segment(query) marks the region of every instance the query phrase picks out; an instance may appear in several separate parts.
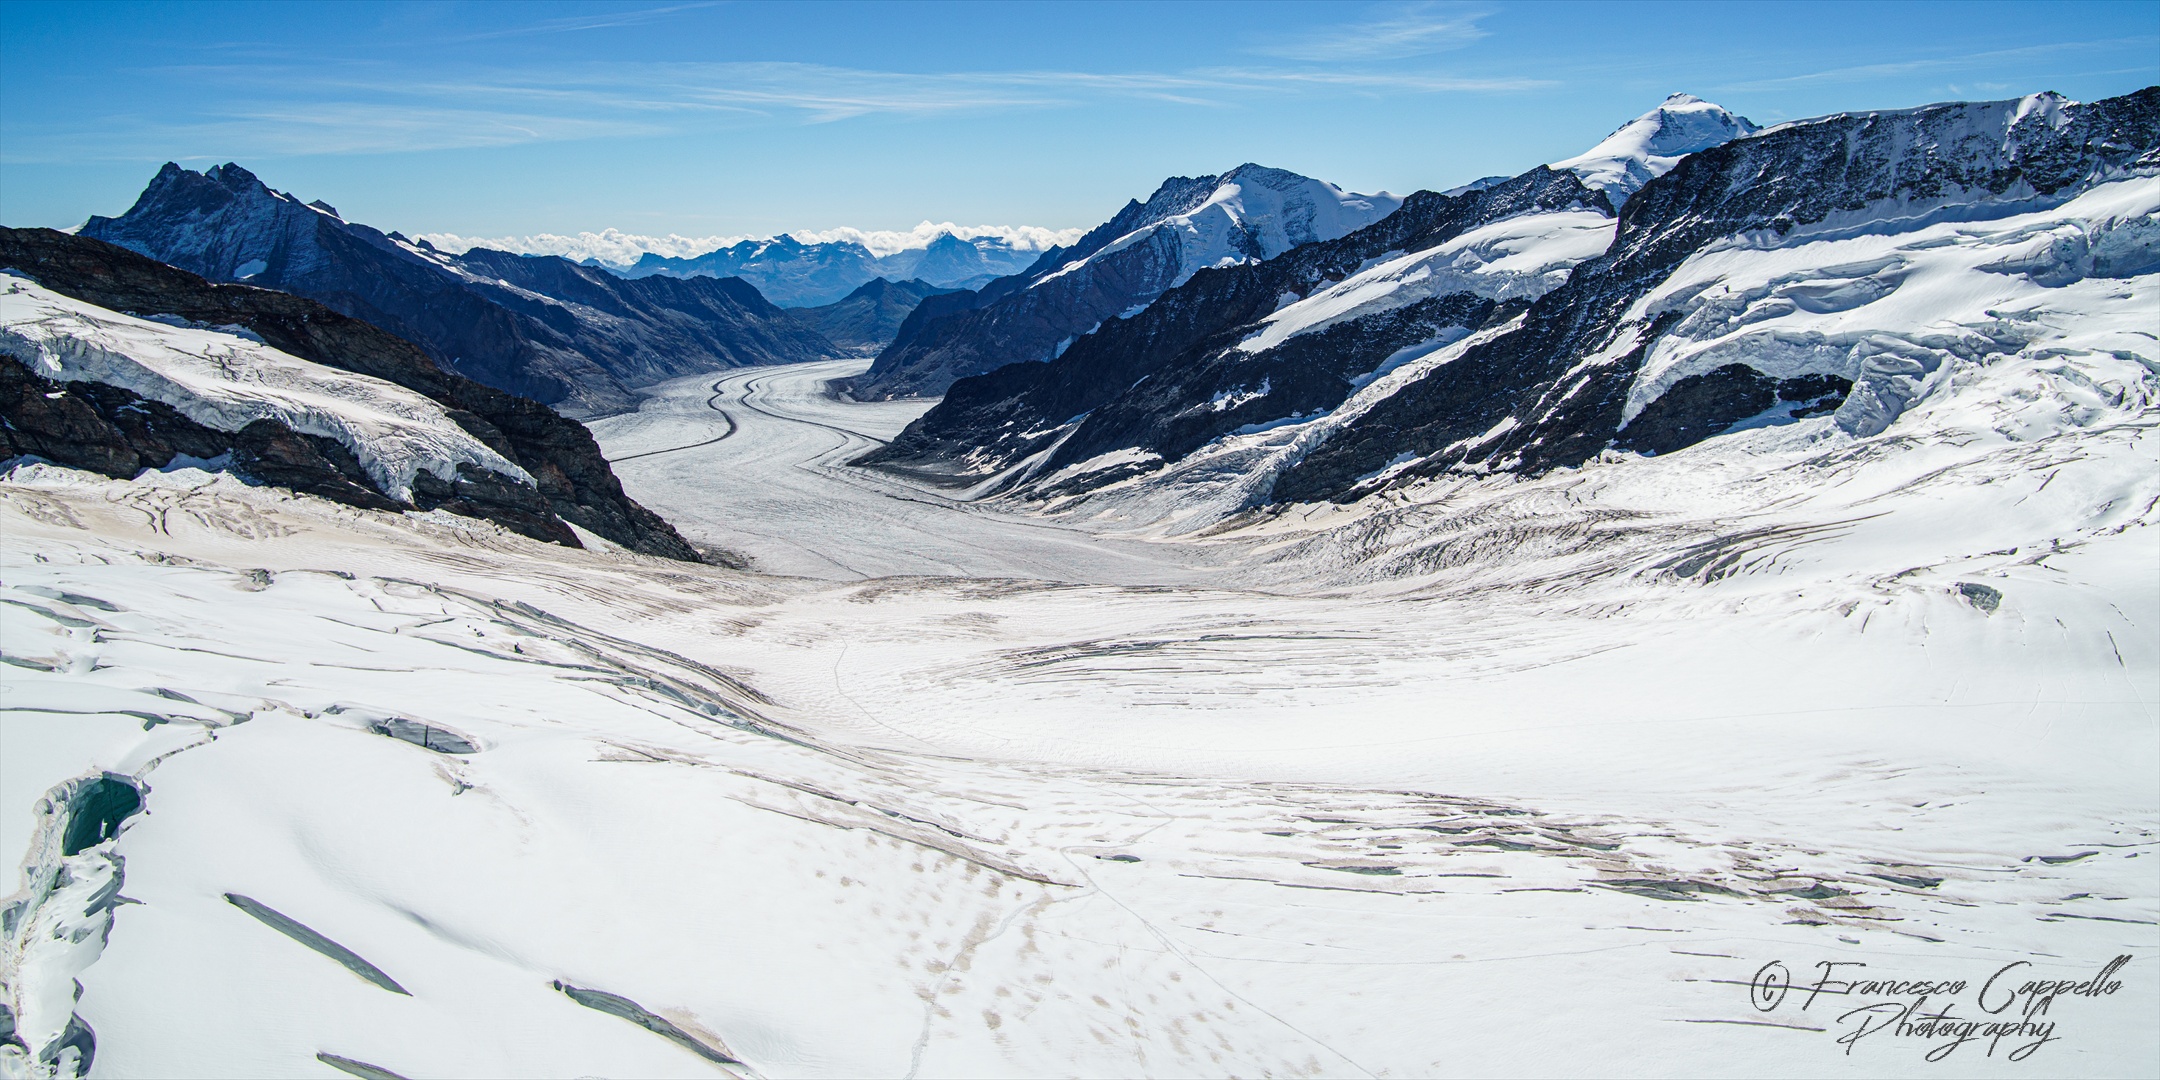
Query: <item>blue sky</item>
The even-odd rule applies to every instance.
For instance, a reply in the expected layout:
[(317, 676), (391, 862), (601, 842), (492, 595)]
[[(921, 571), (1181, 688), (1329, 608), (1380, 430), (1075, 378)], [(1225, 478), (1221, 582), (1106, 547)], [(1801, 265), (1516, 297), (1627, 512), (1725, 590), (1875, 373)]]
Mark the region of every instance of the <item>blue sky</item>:
[(832, 228), (903, 229), (921, 222), (1092, 226), (1169, 175), (1215, 173), (1250, 159), (1327, 179), (1354, 190), (1438, 188), (1575, 154), (1675, 90), (1707, 97), (1763, 123), (1833, 112), (2055, 90), (2086, 101), (2160, 82), (2160, 2), (1931, 4), (882, 4), (638, 3), (44, 4), (0, 3), (0, 223), (61, 226), (124, 210), (164, 160), (199, 168), (235, 159), (271, 183), (386, 229), (488, 236), (606, 229), (701, 236)]

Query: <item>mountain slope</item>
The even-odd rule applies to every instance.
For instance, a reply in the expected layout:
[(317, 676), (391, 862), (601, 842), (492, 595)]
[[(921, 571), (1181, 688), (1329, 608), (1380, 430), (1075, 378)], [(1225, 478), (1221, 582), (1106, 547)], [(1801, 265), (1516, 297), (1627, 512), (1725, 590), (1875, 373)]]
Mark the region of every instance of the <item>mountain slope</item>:
[(632, 282), (555, 257), (529, 258), (477, 250), (454, 257), (340, 218), (334, 209), (271, 190), (246, 170), (230, 163), (199, 174), (168, 163), (130, 210), (119, 218), (92, 217), (79, 234), (120, 245), (216, 281), (240, 281), (309, 297), (420, 345), (436, 361), (482, 382), (581, 414), (629, 408), (631, 386), (712, 368), (818, 359), (833, 353), (829, 342), (788, 318), (749, 287), (710, 280)]
[[(1922, 276), (1905, 302), (1877, 307), (1919, 268), (1911, 253), (1873, 251), (1856, 264), (1812, 244), (1871, 234), (1972, 250), (2010, 244), (2013, 237), (1953, 224), (1941, 236), (1917, 236), (1924, 228), (2061, 208), (2100, 182), (2154, 169), (2160, 141), (2160, 87), (2130, 95), (2079, 106), (2053, 95), (1834, 116), (1789, 124), (1688, 156), (1626, 202), (1611, 249), (1531, 307), (1520, 330), (1481, 345), (1390, 398), (1289, 469), (1275, 485), (1275, 499), (1350, 498), (1378, 469), (1400, 469), (1382, 482), (1399, 482), (1461, 466), (1534, 472), (1582, 463), (1612, 446), (1668, 452), (1775, 408), (1823, 406), (1826, 381), (1852, 382), (1854, 395), (1837, 406), (1847, 430), (1880, 430), (1933, 378), (1938, 386), (1957, 368), (2019, 353), (2051, 319), (2049, 282), (2132, 271), (2153, 243), (2154, 229), (2133, 214), (2119, 236), (2110, 224), (2090, 238), (2074, 220), (2044, 219), (2028, 223), (2071, 247), (2098, 242), (2132, 252), (2116, 265), (2069, 259), (2054, 278), (2016, 268), (1959, 278), (1995, 287), (2009, 310), (2026, 309), (2032, 319), (1997, 314), (1970, 294), (1923, 294), (1943, 278)], [(1758, 286), (1719, 284), (1717, 273), (1675, 275), (1694, 260), (1764, 272), (1788, 252), (1811, 251)], [(1836, 315), (1820, 324), (1749, 327), (1801, 312)], [(1645, 415), (1662, 390), (1679, 391), (1672, 407)], [(1686, 345), (1732, 337), (1720, 354)], [(1771, 384), (1798, 378), (1798, 402)], [(1664, 358), (1681, 350), (1698, 357), (1689, 367)], [(1746, 370), (1720, 375), (1728, 362)]]
[[(449, 421), (513, 468), (466, 470), (450, 459), (449, 492), (430, 485), (425, 471), (413, 477), (408, 497), (367, 486), (373, 477), (356, 478), (357, 488), (339, 482), (335, 449), (258, 432), (256, 456), (281, 461), (299, 472), (264, 479), (306, 491), (295, 479), (309, 476), (355, 505), (373, 506), (364, 491), (395, 502), (435, 500), (453, 511), (484, 517), (546, 539), (575, 544), (562, 522), (569, 522), (634, 551), (693, 561), (698, 555), (669, 525), (627, 496), (585, 427), (537, 403), (441, 369), (417, 347), (374, 326), (304, 298), (273, 290), (214, 283), (114, 245), (48, 230), (0, 229), (0, 265), (21, 273), (49, 291), (103, 310), (218, 330), (225, 352), (246, 351), (244, 334), (288, 358), (378, 380), (434, 401)], [(213, 458), (219, 448), (156, 436), (157, 421), (172, 419), (132, 399), (95, 400), (110, 417), (54, 416), (42, 429), (64, 437), (59, 442), (15, 447), (113, 476), (168, 465), (174, 452)], [(501, 484), (485, 484), (489, 472), (524, 479), (538, 500), (527, 499)], [(13, 400), (41, 410), (62, 406), (25, 385)], [(58, 447), (81, 446), (90, 457), (68, 458)], [(133, 318), (87, 314), (144, 330)], [(171, 422), (184, 441), (193, 430)], [(468, 454), (468, 463), (487, 463), (485, 456)]]
[[(953, 385), (943, 401), (894, 441), (861, 461), (955, 481), (977, 481), (1025, 465), (1011, 483), (1041, 482), (1059, 490), (1110, 483), (1248, 426), (1329, 411), (1361, 385), (1409, 359), (1520, 311), (1522, 304), (1558, 284), (1571, 262), (1603, 248), (1613, 215), (1605, 197), (1570, 174), (1540, 168), (1506, 182), (1454, 197), (1419, 192), (1383, 221), (1339, 239), (1311, 244), (1266, 262), (1203, 271), (1130, 318), (1111, 320), (1048, 363), (1015, 365)], [(1542, 247), (1519, 242), (1550, 232), (1562, 240)]]
[(884, 278), (872, 278), (839, 301), (821, 306), (790, 309), (790, 315), (810, 326), (841, 348), (873, 353), (891, 342), (904, 322), (928, 297), (963, 292), (958, 289), (942, 288), (920, 279), (895, 281)]
[(1393, 212), (1403, 200), (1390, 194), (1358, 195), (1294, 173), (1247, 164), (1222, 175), (1169, 179), (1144, 203), (1135, 201), (1068, 249), (1051, 251), (1024, 272), (988, 284), (966, 302), (948, 301), (902, 332), (868, 372), (852, 381), (849, 392), (861, 400), (940, 394), (955, 380), (1013, 363), (1051, 359), (1067, 344), (1112, 318), (1129, 315), (1207, 267), (1271, 259), (1299, 245), (1343, 236)]

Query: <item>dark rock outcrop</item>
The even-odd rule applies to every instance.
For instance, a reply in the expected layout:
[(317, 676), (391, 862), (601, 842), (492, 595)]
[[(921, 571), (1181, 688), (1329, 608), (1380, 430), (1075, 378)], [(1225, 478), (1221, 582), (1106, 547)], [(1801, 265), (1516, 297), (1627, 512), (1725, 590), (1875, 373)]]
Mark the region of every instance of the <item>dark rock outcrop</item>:
[[(276, 349), (326, 366), (383, 379), (439, 402), (458, 425), (534, 477), (537, 490), (470, 469), (451, 484), (425, 474), (413, 484), (416, 502), (498, 522), (523, 534), (576, 545), (564, 521), (645, 554), (695, 561), (698, 555), (667, 523), (626, 496), (586, 428), (538, 403), (441, 369), (412, 343), (311, 300), (266, 288), (214, 283), (114, 245), (50, 230), (0, 228), (0, 266), (17, 270), (56, 292), (112, 310), (143, 315), (170, 315), (199, 324), (242, 326)], [(127, 391), (81, 383), (39, 391), (18, 384), (8, 392), (10, 437), (45, 440), (16, 449), (118, 477), (166, 464), (175, 452), (206, 459), (231, 451), (236, 463), (267, 480), (358, 505), (386, 497), (369, 486), (341, 445), (272, 426), (235, 433), (212, 432), (158, 403), (122, 400)], [(358, 483), (366, 497), (336, 484), (335, 476)], [(11, 362), (18, 380), (36, 376)]]
[(1728, 430), (1742, 421), (1776, 412), (1784, 416), (1803, 418), (1833, 412), (1852, 389), (1851, 380), (1832, 375), (1808, 375), (1780, 380), (1764, 374), (1745, 364), (1733, 363), (1701, 375), (1683, 378), (1662, 394), (1620, 432), (1613, 445), (1619, 449), (1651, 454), (1672, 452)]
[(417, 344), (437, 363), (478, 381), (583, 415), (633, 408), (632, 386), (719, 368), (815, 360), (836, 352), (817, 332), (791, 319), (744, 282), (716, 279), (631, 281), (556, 257), (528, 257), (478, 249), (456, 257), (340, 218), (333, 209), (272, 190), (245, 169), (230, 163), (199, 174), (167, 163), (128, 212), (117, 218), (91, 217), (79, 235), (110, 242), (215, 281), (234, 281), (303, 295)]

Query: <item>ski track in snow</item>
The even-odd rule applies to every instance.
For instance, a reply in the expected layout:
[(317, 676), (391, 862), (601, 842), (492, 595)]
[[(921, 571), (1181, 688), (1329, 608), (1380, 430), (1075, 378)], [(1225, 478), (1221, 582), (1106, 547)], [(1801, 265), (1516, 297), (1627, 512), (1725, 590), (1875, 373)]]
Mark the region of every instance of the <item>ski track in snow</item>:
[[(536, 543), (447, 514), (375, 515), (185, 469), (125, 484), (44, 465), (17, 466), (0, 485), (0, 654), (6, 657), (0, 843), (28, 855), (3, 967), (30, 1046), (94, 1030), (97, 1075), (329, 1075), (333, 1058), (405, 1075), (791, 1076), (1712, 1073), (1771, 1059), (1794, 1072), (2150, 1075), (2160, 983), (2155, 677), (2160, 668), (2150, 417), (1985, 456), (1872, 444), (1753, 475), (1711, 446), (1417, 503), (1320, 511), (1214, 541), (1162, 541), (976, 506), (842, 463), (918, 415), (925, 403), (851, 404), (820, 396), (854, 361), (706, 375), (657, 387), (644, 410), (593, 425), (629, 491), (701, 542), (748, 554), (766, 576)], [(1758, 1012), (1746, 984), (1766, 963), (1862, 962), (1881, 977), (1978, 979), (2019, 960), (2037, 977), (2082, 977), (2127, 954), (2122, 993), (2057, 1003), (2060, 1041), (2013, 1065), (1975, 1045), (1932, 1065), (1920, 1040), (1835, 1043), (1842, 1007)], [(71, 855), (46, 793), (109, 774), (139, 784), (145, 808)], [(1377, 551), (1418, 572), (1360, 582)]]

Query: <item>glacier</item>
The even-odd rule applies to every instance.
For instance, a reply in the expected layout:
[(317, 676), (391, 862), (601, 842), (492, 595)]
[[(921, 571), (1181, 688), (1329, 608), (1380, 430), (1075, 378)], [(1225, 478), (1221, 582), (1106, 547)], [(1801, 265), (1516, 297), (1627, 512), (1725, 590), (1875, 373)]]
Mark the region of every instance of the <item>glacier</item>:
[[(2050, 974), (2149, 946), (2153, 730), (2156, 458), (2150, 397), (2091, 394), (2102, 415), (2034, 441), (1988, 433), (2021, 384), (1954, 387), (1962, 410), (1918, 410), (1869, 443), (1818, 420), (1528, 479), (1466, 476), (1363, 504), (1177, 542), (999, 514), (849, 475), (835, 450), (895, 431), (913, 405), (839, 403), (815, 391), (860, 361), (726, 375), (719, 395), (690, 379), (602, 437), (629, 487), (703, 537), (771, 534), (752, 554), (780, 576), (539, 544), (470, 519), (351, 511), (182, 468), (138, 485), (27, 463), (1, 479), (9, 698), (6, 839), (29, 852), (28, 926), (64, 932), (10, 941), (18, 1030), (40, 1047), (93, 1031), (97, 1074), (293, 1075), (332, 1057), (399, 1074), (724, 1075), (1609, 1071), (1614, 1038), (1666, 1069), (1705, 1072), (1769, 1054), (1812, 1071), (1921, 1069), (1917, 1056), (1846, 1056), (1832, 1035), (1758, 1027), (1744, 984), (1768, 961), (1826, 956), (1887, 970), (1981, 970), (2042, 951)], [(45, 793), (109, 774), (140, 787), (144, 809), (68, 857), (27, 834)], [(2133, 1037), (2160, 994), (2136, 981), (2122, 996), (2079, 1004), (2067, 1070), (2135, 1073), (2152, 1059)], [(235, 905), (255, 901), (380, 971), (402, 996)], [(65, 864), (77, 891), (34, 887)], [(719, 408), (741, 429), (709, 443)], [(1511, 1036), (1536, 1028), (1534, 1061)]]

